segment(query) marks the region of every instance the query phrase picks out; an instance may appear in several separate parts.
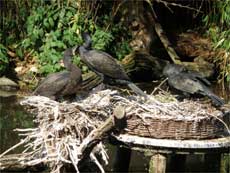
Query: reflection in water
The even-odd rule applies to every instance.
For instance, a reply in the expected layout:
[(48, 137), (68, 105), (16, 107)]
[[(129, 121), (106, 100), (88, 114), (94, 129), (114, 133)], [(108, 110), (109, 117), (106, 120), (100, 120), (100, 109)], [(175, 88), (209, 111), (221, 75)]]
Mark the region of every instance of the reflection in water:
[[(0, 97), (0, 146), (0, 153), (4, 152), (7, 149), (14, 145), (20, 141), (20, 139), (17, 133), (13, 131), (13, 129), (18, 128), (22, 128), (33, 127), (33, 118), (31, 114), (26, 113), (26, 112), (19, 104), (16, 96), (12, 96), (10, 97)], [(19, 152), (20, 149), (19, 149), (15, 152)]]

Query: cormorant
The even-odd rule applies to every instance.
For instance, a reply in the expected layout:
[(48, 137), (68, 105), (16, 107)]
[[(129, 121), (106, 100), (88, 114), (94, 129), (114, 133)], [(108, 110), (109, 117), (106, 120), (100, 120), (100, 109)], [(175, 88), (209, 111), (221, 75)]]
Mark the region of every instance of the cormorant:
[(69, 48), (65, 50), (63, 57), (63, 61), (64, 65), (67, 70), (68, 71), (64, 71), (48, 75), (45, 79), (41, 81), (41, 82), (34, 92), (35, 95), (40, 95), (48, 97), (55, 100), (56, 99), (63, 96), (75, 94), (77, 92), (82, 81), (82, 75), (81, 71), (76, 65), (72, 64), (72, 57), (75, 53), (75, 50), (79, 47), (75, 47), (73, 48)]
[(88, 33), (83, 33), (82, 36), (85, 42), (82, 46), (79, 47), (79, 51), (81, 60), (93, 71), (98, 75), (100, 76), (104, 83), (115, 83), (123, 85), (126, 85), (131, 89), (137, 94), (142, 96), (146, 99), (147, 98), (147, 94), (146, 94), (139, 88), (133, 83), (130, 80), (130, 79), (126, 73), (121, 65), (112, 56), (105, 52), (97, 50), (92, 50), (91, 47), (92, 41)]
[(184, 95), (194, 95), (198, 94), (199, 95), (208, 96), (212, 101), (215, 106), (220, 106), (224, 104), (224, 101), (214, 94), (208, 87), (210, 84), (211, 83), (200, 74), (199, 73), (186, 70), (183, 66), (174, 64), (168, 64), (164, 69), (163, 74), (168, 77), (168, 82), (169, 86), (177, 90), (178, 91), (182, 91)]

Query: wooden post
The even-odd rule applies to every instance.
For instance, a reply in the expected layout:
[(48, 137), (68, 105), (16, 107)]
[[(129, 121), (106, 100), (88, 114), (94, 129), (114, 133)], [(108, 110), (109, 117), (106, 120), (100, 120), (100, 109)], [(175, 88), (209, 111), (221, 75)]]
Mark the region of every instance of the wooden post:
[(220, 173), (229, 173), (230, 171), (230, 153), (226, 154), (227, 153), (223, 153), (221, 156), (221, 162), (220, 169)]
[(227, 153), (225, 153), (221, 154), (220, 172), (222, 173), (229, 173), (230, 171), (230, 153), (226, 154)]
[[(126, 148), (121, 146), (118, 146), (116, 152), (115, 159), (113, 167), (114, 168), (114, 172), (128, 172), (129, 168), (130, 159), (131, 155), (131, 150), (130, 148)], [(117, 130), (119, 130), (123, 129), (126, 125), (125, 112), (125, 108), (119, 105), (118, 105), (114, 108), (113, 112), (114, 118), (115, 116), (114, 122), (117, 128)]]
[(113, 166), (114, 170), (114, 172), (128, 172), (129, 168), (129, 166), (131, 155), (131, 149), (123, 147), (118, 146), (117, 149), (115, 157), (115, 161)]
[(149, 173), (165, 173), (166, 171), (166, 156), (161, 154), (156, 154), (152, 156), (150, 160), (149, 167)]

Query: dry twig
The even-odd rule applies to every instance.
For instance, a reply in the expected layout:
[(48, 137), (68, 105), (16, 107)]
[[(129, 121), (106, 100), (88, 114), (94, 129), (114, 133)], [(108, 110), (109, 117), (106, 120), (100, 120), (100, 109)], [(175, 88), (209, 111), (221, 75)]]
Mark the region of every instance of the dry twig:
[[(83, 157), (85, 148), (90, 144), (90, 139), (94, 138), (98, 141), (98, 136), (95, 136), (95, 131), (104, 128), (104, 124), (110, 119), (115, 107), (118, 105), (125, 108), (126, 117), (133, 117), (141, 119), (143, 124), (149, 125), (147, 120), (157, 118), (162, 120), (180, 120), (187, 121), (194, 120), (198, 121), (212, 117), (217, 117), (217, 119), (222, 112), (207, 104), (203, 104), (189, 100), (185, 100), (181, 102), (174, 99), (169, 101), (165, 92), (154, 96), (149, 94), (148, 101), (144, 102), (137, 96), (129, 96), (125, 97), (120, 95), (118, 91), (114, 90), (104, 90), (90, 95), (86, 99), (76, 102), (70, 103), (64, 102), (60, 103), (41, 96), (30, 96), (21, 102), (29, 111), (36, 114), (35, 122), (38, 123), (38, 127), (31, 129), (16, 129), (24, 139), (18, 144), (0, 155), (1, 157), (18, 146), (23, 144), (25, 147), (25, 152), (30, 151), (25, 158), (20, 158), (20, 162), (25, 165), (35, 165), (43, 163), (51, 165), (52, 172), (60, 172), (60, 170), (65, 163), (72, 163), (76, 170), (76, 172), (79, 172), (78, 164)], [(101, 155), (105, 163), (108, 163), (106, 151), (102, 143), (98, 143), (89, 155), (89, 156), (102, 172), (104, 172), (103, 167), (96, 157), (97, 154)]]

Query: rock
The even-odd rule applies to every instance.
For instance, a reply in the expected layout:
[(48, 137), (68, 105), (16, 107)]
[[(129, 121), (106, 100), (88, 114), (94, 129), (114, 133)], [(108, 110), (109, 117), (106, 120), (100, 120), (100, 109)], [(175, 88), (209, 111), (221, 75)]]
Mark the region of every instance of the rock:
[(5, 77), (1, 77), (0, 80), (0, 89), (4, 91), (14, 91), (19, 89), (19, 85), (15, 82), (10, 79)]
[(9, 97), (17, 95), (17, 91), (5, 91), (0, 89), (0, 97)]

